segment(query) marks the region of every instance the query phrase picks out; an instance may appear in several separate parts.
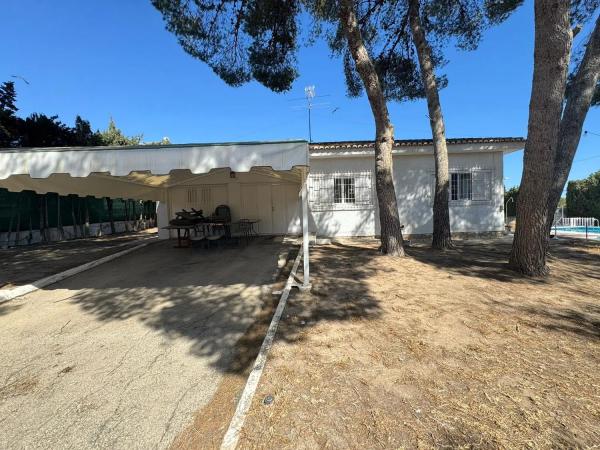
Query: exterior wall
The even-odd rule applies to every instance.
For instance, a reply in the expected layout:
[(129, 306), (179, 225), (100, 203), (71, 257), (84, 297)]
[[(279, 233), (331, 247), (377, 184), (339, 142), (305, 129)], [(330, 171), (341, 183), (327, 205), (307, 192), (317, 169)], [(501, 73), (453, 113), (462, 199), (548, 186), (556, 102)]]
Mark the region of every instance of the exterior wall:
[[(358, 208), (346, 209), (341, 205), (337, 205), (333, 208), (315, 208), (315, 204), (311, 202), (311, 231), (323, 236), (370, 236), (380, 234), (373, 168), (374, 164), (372, 156), (337, 156), (329, 158), (311, 158), (309, 187), (313, 187), (315, 178), (323, 174), (337, 174), (341, 175), (371, 171), (371, 189), (372, 203)], [(476, 153), (449, 153), (449, 171), (482, 171), (486, 173), (489, 189), (489, 201), (450, 201), (450, 213), (452, 231), (458, 233), (478, 233), (501, 232), (504, 224), (503, 211), (503, 152), (480, 152)], [(432, 233), (432, 213), (434, 180), (434, 160), (432, 154), (403, 154), (394, 156), (394, 179), (401, 222), (405, 225), (404, 233), (408, 235), (420, 235)]]
[[(167, 189), (167, 199), (166, 208), (158, 214), (159, 226), (175, 217), (175, 213), (183, 209), (203, 210), (205, 216), (212, 214), (218, 205), (229, 205), (234, 223), (240, 219), (256, 219), (260, 221), (255, 227), (258, 233), (268, 235), (301, 234), (301, 229), (299, 192), (300, 184), (296, 176), (266, 171), (236, 173), (233, 179), (228, 169), (220, 169), (209, 173), (192, 177), (184, 183)], [(170, 236), (176, 236), (173, 231)], [(169, 237), (165, 234), (163, 238)]]
[[(371, 198), (371, 206), (349, 209), (343, 206), (318, 210), (315, 206), (314, 202), (310, 202), (309, 230), (323, 236), (372, 236), (378, 233), (379, 227), (374, 182), (372, 177)], [(314, 188), (315, 177), (321, 175), (348, 175), (356, 173), (373, 172), (373, 158), (345, 157), (337, 157), (324, 159), (311, 159), (309, 179), (309, 200), (311, 200), (311, 192)]]

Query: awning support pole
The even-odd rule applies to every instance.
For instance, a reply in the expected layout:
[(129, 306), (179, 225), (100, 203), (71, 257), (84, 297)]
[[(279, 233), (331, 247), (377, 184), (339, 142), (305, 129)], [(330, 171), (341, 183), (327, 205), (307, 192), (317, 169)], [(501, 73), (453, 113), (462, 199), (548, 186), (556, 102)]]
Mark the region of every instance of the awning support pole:
[(309, 245), (308, 212), (307, 178), (307, 170), (303, 170), (301, 193), (302, 213), (303, 253), (303, 280), (302, 289), (310, 289)]

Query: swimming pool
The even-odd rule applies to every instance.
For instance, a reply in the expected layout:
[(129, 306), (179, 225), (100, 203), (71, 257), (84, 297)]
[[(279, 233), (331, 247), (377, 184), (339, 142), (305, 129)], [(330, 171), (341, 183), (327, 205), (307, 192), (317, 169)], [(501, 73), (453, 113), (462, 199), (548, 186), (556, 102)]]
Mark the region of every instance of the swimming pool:
[[(585, 233), (586, 231), (586, 227), (584, 226), (568, 227), (562, 227), (560, 226), (555, 229), (559, 232), (568, 232)], [(600, 227), (593, 227), (589, 226), (591, 227), (587, 227), (587, 230), (588, 234), (600, 234)]]

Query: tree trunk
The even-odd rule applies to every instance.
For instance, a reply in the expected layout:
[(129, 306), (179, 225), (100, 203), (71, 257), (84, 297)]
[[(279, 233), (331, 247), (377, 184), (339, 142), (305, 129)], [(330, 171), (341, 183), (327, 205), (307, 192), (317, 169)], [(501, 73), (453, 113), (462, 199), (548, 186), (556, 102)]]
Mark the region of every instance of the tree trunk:
[(529, 110), (528, 133), (524, 153), (524, 165), (517, 203), (517, 226), (509, 260), (509, 264), (517, 271), (529, 276), (543, 276), (547, 274), (546, 255), (549, 234), (547, 232), (549, 193), (554, 173), (554, 163), (557, 152), (560, 122), (571, 50), (572, 38), (569, 16), (569, 0), (535, 0), (535, 27), (534, 70)]
[(600, 71), (600, 16), (596, 21), (595, 27), (589, 39), (584, 56), (575, 74), (572, 85), (568, 93), (566, 104), (560, 124), (560, 133), (552, 182), (549, 195), (548, 206), (549, 213), (547, 223), (547, 231), (549, 235), (553, 222), (553, 215), (558, 205), (567, 180), (580, 139), (584, 121), (589, 110), (599, 77)]
[(111, 234), (115, 234), (116, 233), (115, 228), (115, 226), (113, 218), (113, 201), (110, 197), (106, 197), (107, 203), (107, 209), (109, 220), (111, 232)]
[(356, 15), (353, 0), (340, 0), (339, 16), (354, 63), (364, 85), (373, 115), (375, 123), (376, 133), (374, 146), (375, 154), (375, 168), (376, 188), (379, 210), (379, 215), (381, 231), (381, 253), (397, 256), (404, 256), (403, 240), (393, 179), (393, 166), (392, 149), (394, 141), (394, 131), (389, 115), (381, 84), (373, 63), (367, 49), (364, 44)]
[(413, 38), (417, 51), (419, 63), (426, 95), (433, 142), (435, 166), (435, 188), (433, 208), (433, 227), (432, 248), (443, 250), (452, 247), (449, 211), (449, 180), (448, 157), (444, 122), (434, 70), (430, 47), (426, 39), (425, 33), (421, 25), (419, 0), (409, 0), (409, 10), (410, 24)]

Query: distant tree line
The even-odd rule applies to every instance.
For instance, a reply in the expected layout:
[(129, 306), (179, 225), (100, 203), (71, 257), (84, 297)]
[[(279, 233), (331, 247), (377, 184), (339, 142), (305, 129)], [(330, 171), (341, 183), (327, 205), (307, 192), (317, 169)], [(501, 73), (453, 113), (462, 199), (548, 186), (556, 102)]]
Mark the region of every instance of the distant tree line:
[[(516, 216), (516, 204), (518, 199), (519, 191), (519, 186), (514, 186), (508, 189), (505, 188), (504, 199), (504, 204), (506, 209), (505, 213), (507, 217), (512, 218)], [(566, 197), (561, 197), (558, 204), (558, 208), (566, 208), (567, 204), (566, 201)]]
[(143, 143), (143, 135), (125, 136), (111, 117), (107, 129), (93, 131), (90, 122), (77, 115), (73, 128), (60, 121), (57, 115), (50, 116), (40, 113), (33, 113), (24, 118), (17, 116), (18, 109), (16, 105), (16, 94), (14, 82), (8, 81), (0, 84), (0, 148), (37, 147), (97, 146), (116, 146), (150, 144), (169, 144), (169, 138), (156, 142)]
[(594, 217), (600, 220), (600, 171), (596, 171), (583, 180), (578, 180), (570, 181), (567, 186), (567, 213), (569, 217)]
[[(17, 193), (9, 192), (5, 189), (0, 189), (0, 231), (7, 233), (2, 246), (18, 245), (32, 242), (34, 229), (39, 230), (42, 243), (51, 240), (50, 228), (57, 229), (59, 239), (65, 239), (89, 236), (90, 223), (109, 222), (111, 233), (116, 232), (115, 221), (125, 220), (125, 230), (129, 231), (129, 221), (133, 220), (154, 218), (154, 202), (141, 202), (123, 199), (80, 197), (75, 195), (61, 196), (55, 193), (39, 194), (28, 191)], [(107, 129), (93, 131), (89, 121), (77, 116), (73, 127), (66, 125), (56, 115), (50, 116), (39, 113), (33, 113), (24, 118), (17, 115), (15, 84), (9, 81), (0, 84), (0, 148), (95, 146), (115, 146), (153, 144), (170, 144), (168, 137), (159, 142), (142, 143), (143, 135), (125, 136), (111, 117)], [(66, 232), (63, 226), (72, 226), (71, 233)]]

